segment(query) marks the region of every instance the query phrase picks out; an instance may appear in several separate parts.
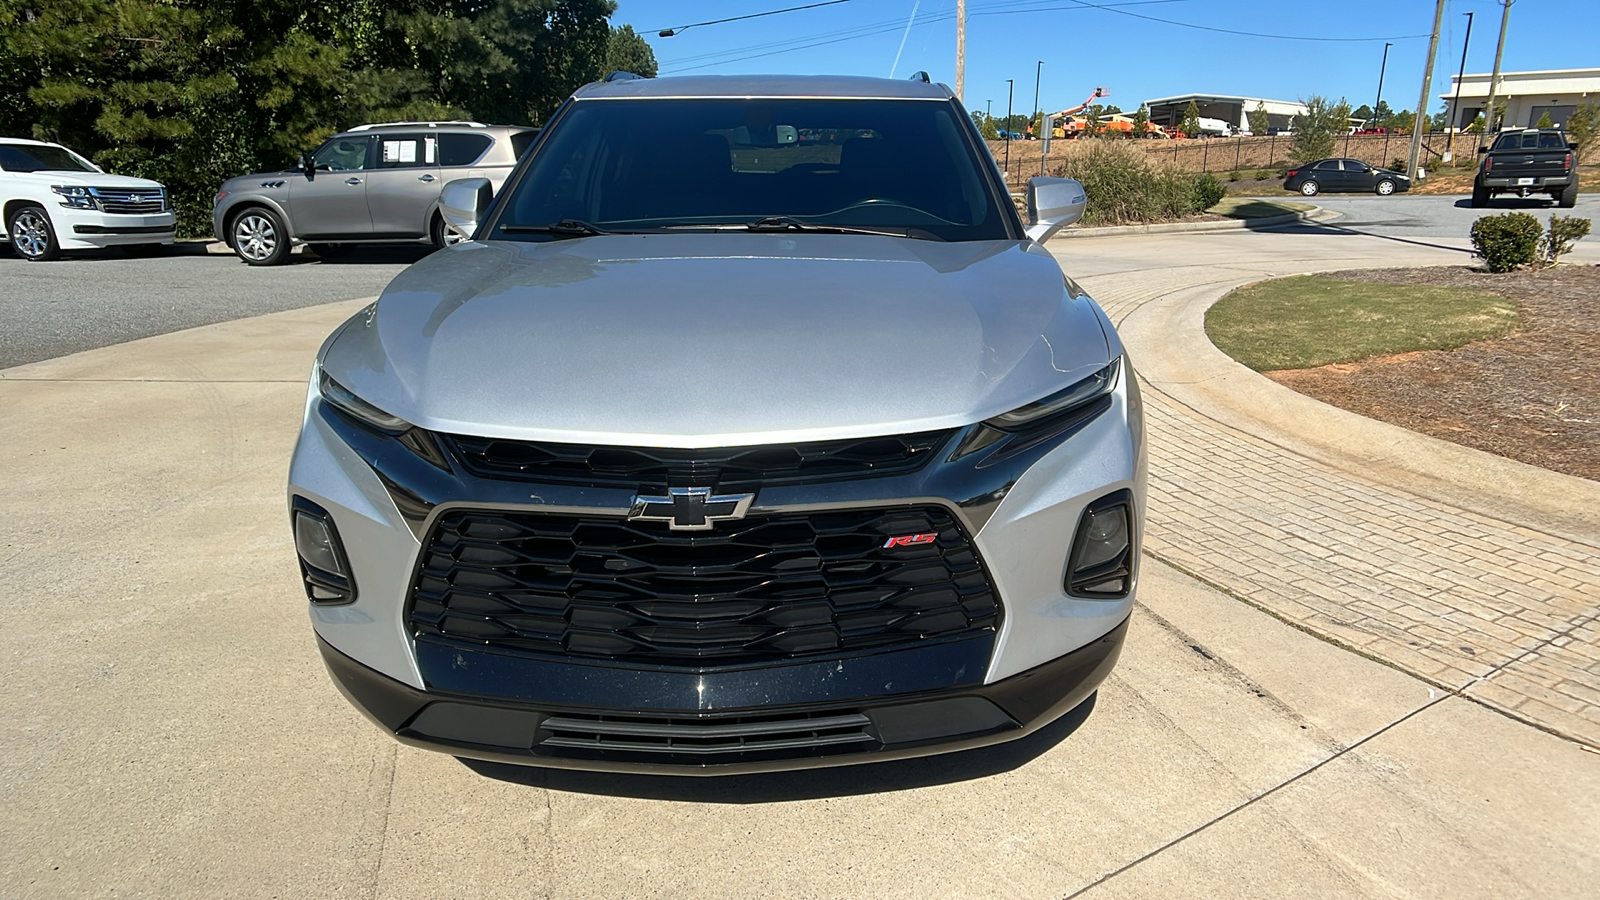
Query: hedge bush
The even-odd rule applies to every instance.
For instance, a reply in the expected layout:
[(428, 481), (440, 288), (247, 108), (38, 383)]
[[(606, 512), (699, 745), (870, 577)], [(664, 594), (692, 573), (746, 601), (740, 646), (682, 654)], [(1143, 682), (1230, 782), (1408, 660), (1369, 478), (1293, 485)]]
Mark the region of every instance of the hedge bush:
[(1086, 139), (1071, 142), (1064, 161), (1054, 171), (1055, 176), (1078, 179), (1084, 186), (1088, 199), (1083, 224), (1093, 226), (1157, 222), (1181, 218), (1198, 213), (1220, 201), (1226, 192), (1222, 183), (1213, 175), (1195, 176), (1155, 160), (1132, 142)]
[(1490, 272), (1508, 272), (1520, 266), (1534, 264), (1537, 260), (1544, 229), (1536, 218), (1525, 213), (1509, 212), (1502, 215), (1483, 216), (1474, 222), (1470, 234), (1473, 246), (1486, 263)]
[(1548, 265), (1553, 266), (1558, 264), (1560, 256), (1570, 252), (1574, 243), (1590, 233), (1591, 223), (1589, 219), (1570, 216), (1562, 216), (1552, 213), (1548, 230), (1541, 239), (1541, 254)]
[(1226, 188), (1214, 175), (1202, 173), (1196, 176), (1194, 181), (1195, 204), (1198, 211), (1204, 211), (1219, 203), (1226, 195)]

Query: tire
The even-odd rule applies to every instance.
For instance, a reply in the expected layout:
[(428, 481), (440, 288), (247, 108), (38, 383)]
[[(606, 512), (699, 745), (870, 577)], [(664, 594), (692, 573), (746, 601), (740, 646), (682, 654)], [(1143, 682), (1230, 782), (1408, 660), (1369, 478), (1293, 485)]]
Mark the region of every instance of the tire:
[(9, 218), (7, 224), (7, 233), (12, 250), (26, 261), (49, 261), (60, 257), (60, 248), (53, 227), (44, 208), (36, 205), (28, 205), (16, 209)]
[(1314, 180), (1306, 180), (1301, 185), (1299, 189), (1300, 193), (1305, 196), (1316, 196), (1320, 190), (1319, 184)]
[(308, 245), (309, 249), (321, 259), (325, 260), (345, 257), (350, 255), (355, 249), (353, 245), (347, 244), (314, 243)]
[(1490, 197), (1489, 192), (1485, 186), (1475, 183), (1470, 204), (1471, 208), (1482, 208), (1487, 207)]
[(1575, 178), (1573, 183), (1564, 188), (1555, 198), (1558, 207), (1569, 209), (1575, 207), (1578, 198), (1579, 186)]
[(465, 242), (469, 240), (446, 226), (443, 216), (435, 212), (430, 231), (432, 245), (437, 250)]
[(236, 214), (230, 222), (228, 233), (235, 253), (247, 264), (257, 266), (277, 265), (285, 261), (291, 249), (291, 239), (281, 217), (271, 210), (263, 207), (249, 207)]
[(1375, 188), (1376, 194), (1383, 196), (1393, 195), (1396, 186), (1394, 181), (1386, 178), (1379, 181)]

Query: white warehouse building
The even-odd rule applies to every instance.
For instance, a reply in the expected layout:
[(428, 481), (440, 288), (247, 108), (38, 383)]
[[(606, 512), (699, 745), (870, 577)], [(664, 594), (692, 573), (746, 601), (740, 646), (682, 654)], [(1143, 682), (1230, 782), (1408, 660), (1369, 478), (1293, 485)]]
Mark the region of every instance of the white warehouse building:
[(1217, 119), (1227, 123), (1235, 130), (1249, 131), (1248, 114), (1259, 106), (1267, 111), (1270, 128), (1288, 128), (1294, 118), (1307, 112), (1302, 103), (1250, 97), (1222, 95), (1189, 94), (1145, 101), (1151, 122), (1157, 125), (1174, 127), (1180, 124), (1191, 101), (1195, 103), (1201, 117)]
[[(1549, 70), (1500, 73), (1495, 105), (1505, 107), (1504, 128), (1521, 128), (1534, 126), (1547, 112), (1553, 125), (1562, 126), (1578, 106), (1584, 104), (1600, 104), (1600, 68)], [(1454, 120), (1456, 128), (1466, 128), (1487, 106), (1491, 73), (1466, 74), (1461, 80), (1451, 75), (1451, 90), (1441, 95), (1447, 106), (1459, 88), (1459, 99)]]

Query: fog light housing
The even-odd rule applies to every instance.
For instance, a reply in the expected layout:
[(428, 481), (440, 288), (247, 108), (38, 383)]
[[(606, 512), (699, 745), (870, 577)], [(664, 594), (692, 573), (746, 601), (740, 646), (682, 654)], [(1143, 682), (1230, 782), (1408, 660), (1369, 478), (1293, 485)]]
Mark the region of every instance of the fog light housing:
[(1133, 499), (1131, 491), (1124, 489), (1096, 500), (1084, 510), (1073, 541), (1064, 585), (1067, 593), (1076, 596), (1099, 599), (1115, 599), (1126, 597), (1132, 589), (1136, 558)]
[(292, 502), (292, 521), (295, 544), (305, 590), (310, 601), (320, 605), (335, 605), (353, 602), (355, 598), (355, 587), (348, 560), (332, 518), (326, 510), (305, 498), (296, 496)]

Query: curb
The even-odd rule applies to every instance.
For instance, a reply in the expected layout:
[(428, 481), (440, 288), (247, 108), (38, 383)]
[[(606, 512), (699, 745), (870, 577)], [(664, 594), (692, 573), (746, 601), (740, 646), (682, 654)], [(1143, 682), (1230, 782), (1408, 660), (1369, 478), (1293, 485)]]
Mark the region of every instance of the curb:
[(1184, 222), (1143, 225), (1111, 226), (1063, 230), (1052, 238), (1071, 237), (1095, 237), (1121, 235), (1225, 231), (1268, 228), (1308, 221), (1317, 222), (1329, 222), (1343, 217), (1343, 213), (1318, 207), (1311, 210), (1294, 212), (1278, 216), (1220, 221)]

